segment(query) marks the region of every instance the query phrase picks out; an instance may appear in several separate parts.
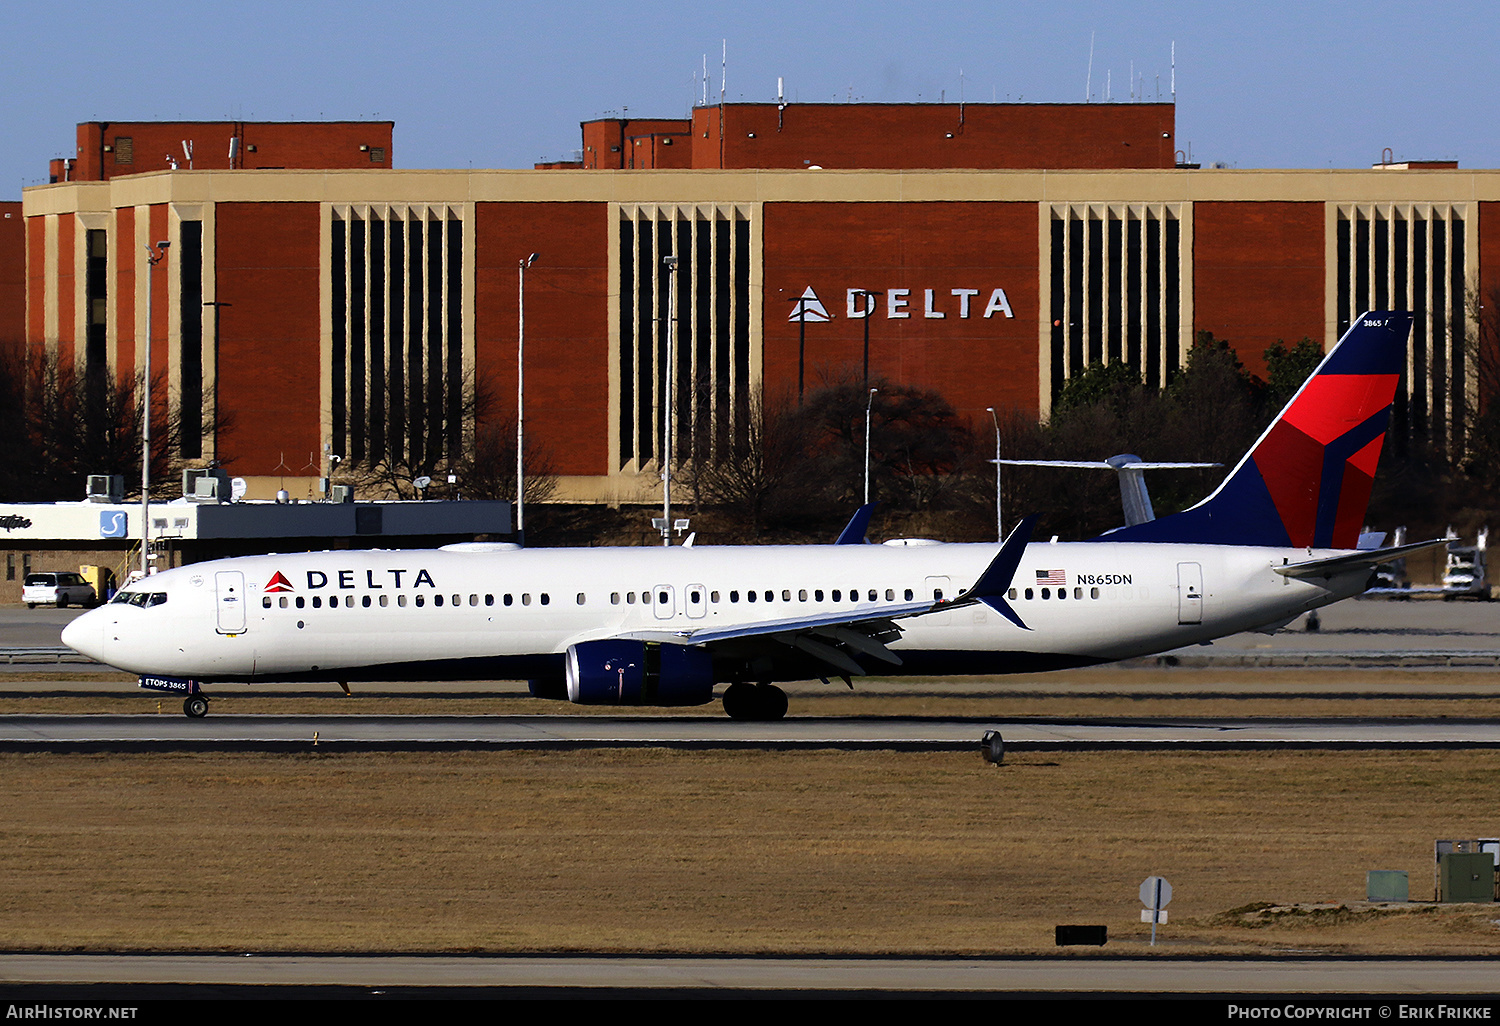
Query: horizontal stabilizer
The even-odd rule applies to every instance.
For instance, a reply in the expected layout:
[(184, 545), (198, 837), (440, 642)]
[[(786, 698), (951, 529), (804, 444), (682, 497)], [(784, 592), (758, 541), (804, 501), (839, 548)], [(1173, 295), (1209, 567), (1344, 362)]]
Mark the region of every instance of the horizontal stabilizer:
[(1369, 570), (1411, 553), (1447, 545), (1452, 539), (1436, 539), (1387, 548), (1360, 551), (1348, 554), (1272, 567), (1279, 574), (1301, 580), (1316, 579), (1327, 579), (1347, 573)]

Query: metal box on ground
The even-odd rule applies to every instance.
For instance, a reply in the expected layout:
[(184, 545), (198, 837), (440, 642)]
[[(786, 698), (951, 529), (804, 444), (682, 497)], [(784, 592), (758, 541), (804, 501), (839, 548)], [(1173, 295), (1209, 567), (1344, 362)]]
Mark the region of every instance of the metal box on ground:
[(1472, 853), (1450, 853), (1442, 855), (1439, 861), (1439, 900), (1445, 902), (1492, 902), (1494, 898), (1495, 866), (1493, 857), (1487, 852)]
[(1409, 898), (1409, 879), (1406, 871), (1367, 871), (1367, 900), (1379, 902), (1407, 902)]

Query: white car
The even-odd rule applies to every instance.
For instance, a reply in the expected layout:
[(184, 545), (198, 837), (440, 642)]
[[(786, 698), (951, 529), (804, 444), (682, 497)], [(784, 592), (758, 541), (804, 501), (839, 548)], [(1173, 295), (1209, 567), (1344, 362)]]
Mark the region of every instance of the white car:
[(91, 606), (97, 601), (94, 589), (78, 572), (40, 572), (26, 575), (24, 579), (22, 599), (30, 609), (40, 604), (54, 605), (60, 609), (72, 604)]

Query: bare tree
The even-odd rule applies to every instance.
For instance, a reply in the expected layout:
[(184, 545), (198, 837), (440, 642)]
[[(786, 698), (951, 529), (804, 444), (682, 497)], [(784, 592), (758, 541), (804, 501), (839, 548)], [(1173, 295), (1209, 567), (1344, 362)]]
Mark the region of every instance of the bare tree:
[(470, 435), (470, 426), (482, 423), (494, 402), (489, 388), (471, 373), (464, 376), (451, 394), (426, 399), (421, 405), (407, 407), (400, 391), (401, 383), (387, 380), (382, 397), (370, 408), (387, 412), (372, 417), (369, 423), (357, 425), (339, 473), (339, 483), (351, 484), (359, 491), (375, 497), (417, 498), (420, 490), (415, 483), (424, 478), (444, 484), (449, 473), (466, 480), (476, 454), (477, 434)]
[[(458, 460), (458, 472), (465, 496), (478, 499), (513, 500), (516, 492), (516, 423), (513, 417), (477, 425), (473, 450)], [(550, 450), (529, 435), (525, 438), (522, 466), (524, 481), (524, 502), (529, 505), (548, 502), (557, 491), (558, 477)]]
[[(121, 475), (125, 481), (127, 494), (140, 492), (142, 423), (139, 379), (117, 377), (101, 366), (82, 372), (55, 352), (33, 350), (28, 353), (15, 346), (0, 359), (0, 417), (5, 417), (4, 470), (0, 477), (1, 494), (21, 499), (50, 500), (81, 498), (89, 474)], [(153, 413), (151, 476), (153, 495), (169, 496), (177, 484), (176, 472), (191, 461), (183, 459), (184, 424), (176, 405), (159, 401), (167, 392), (164, 373), (154, 379), (152, 393), (157, 399)], [(230, 424), (209, 401), (195, 422), (206, 426), (218, 439), (229, 432)]]

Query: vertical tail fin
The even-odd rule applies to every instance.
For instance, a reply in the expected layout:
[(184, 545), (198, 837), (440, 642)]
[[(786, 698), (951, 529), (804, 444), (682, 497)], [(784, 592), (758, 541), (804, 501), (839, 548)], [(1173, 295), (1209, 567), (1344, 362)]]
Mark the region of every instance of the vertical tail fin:
[(1180, 513), (1112, 532), (1100, 540), (1180, 542), (1354, 549), (1365, 515), (1399, 377), (1404, 367), (1413, 317), (1409, 312), (1368, 312), (1359, 317), (1225, 480), (1207, 499)]

